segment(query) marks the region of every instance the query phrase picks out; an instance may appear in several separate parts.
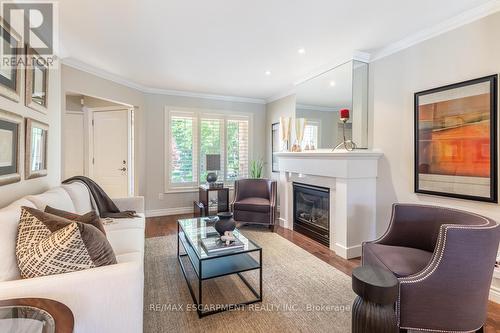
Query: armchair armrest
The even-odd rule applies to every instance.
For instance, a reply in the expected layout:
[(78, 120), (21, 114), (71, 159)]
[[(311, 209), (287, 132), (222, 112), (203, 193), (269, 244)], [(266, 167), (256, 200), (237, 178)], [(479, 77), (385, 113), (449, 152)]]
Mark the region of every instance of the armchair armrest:
[(137, 197), (115, 198), (112, 199), (113, 201), (116, 205), (121, 211), (128, 210), (132, 210), (137, 212), (138, 213), (144, 213), (145, 210), (144, 205), (144, 197), (142, 196), (137, 196)]
[(143, 282), (144, 278), (142, 260), (134, 260), (132, 261), (80, 271), (28, 279), (0, 282), (0, 299), (28, 297), (42, 297), (56, 300), (68, 306), (74, 314), (75, 320), (74, 332), (142, 332), (143, 326)]
[(441, 226), (434, 254), (429, 264), (419, 273), (400, 279), (400, 294), (397, 304), (398, 320), (402, 328), (418, 327), (433, 330), (448, 330), (452, 327), (455, 331), (474, 331), (484, 324), (489, 292), (500, 235), (500, 228), (495, 222), (484, 218), (484, 225), (453, 225), (447, 224)]

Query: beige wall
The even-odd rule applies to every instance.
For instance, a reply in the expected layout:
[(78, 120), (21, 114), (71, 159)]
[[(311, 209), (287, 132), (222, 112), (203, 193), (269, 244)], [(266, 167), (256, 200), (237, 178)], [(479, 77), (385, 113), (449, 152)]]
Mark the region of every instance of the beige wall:
[[(65, 65), (62, 68), (61, 90), (62, 96), (62, 110), (66, 110), (66, 94), (70, 93), (75, 94), (79, 94), (87, 96), (86, 101), (90, 106), (96, 106), (96, 98), (118, 103), (130, 105), (135, 107), (135, 145), (134, 149), (135, 161), (135, 189), (136, 195), (144, 195), (146, 191), (145, 188), (145, 164), (146, 166), (145, 151), (144, 121), (145, 113), (145, 96), (142, 92), (79, 70)], [(71, 154), (72, 152), (63, 152), (63, 154)], [(97, 104), (102, 107), (102, 101)], [(71, 157), (65, 156), (66, 159)], [(113, 105), (113, 102), (108, 105)]]
[(486, 215), (500, 221), (500, 205), (426, 195), (415, 194), (413, 190), (414, 136), (413, 137), (414, 113), (413, 103), (415, 92), (448, 84), (476, 78), (500, 72), (500, 12), (481, 20), (467, 25), (370, 64), (370, 117), (372, 121), (372, 147), (382, 149), (384, 156), (379, 165), (379, 175), (377, 193), (377, 230), (380, 235), (386, 228), (390, 215), (390, 207), (393, 202), (407, 202), (427, 204), (435, 204), (460, 208)]
[(251, 114), (252, 118), (253, 138), (250, 149), (252, 154), (251, 159), (265, 159), (265, 137), (262, 132), (266, 125), (266, 112), (264, 104), (245, 103), (213, 100), (198, 98), (152, 94), (147, 94), (147, 101), (146, 125), (147, 157), (147, 197), (146, 204), (147, 210), (163, 210), (167, 209), (171, 211), (177, 209), (183, 212), (186, 208), (191, 209), (193, 205), (193, 201), (198, 199), (198, 191), (171, 194), (173, 193), (164, 194), (161, 200), (159, 194), (164, 192), (165, 186), (164, 181), (166, 157), (164, 144), (165, 140), (165, 125), (164, 112), (166, 106), (170, 106), (215, 110), (222, 113), (229, 113), (234, 112)]
[(24, 180), (24, 138), (22, 138), (20, 150), (21, 158), (21, 182), (7, 185), (0, 187), (0, 208), (26, 195), (31, 194), (39, 193), (53, 186), (57, 185), (60, 181), (60, 176), (61, 154), (60, 149), (61, 119), (60, 106), (61, 108), (60, 88), (61, 74), (59, 69), (54, 68), (49, 70), (48, 101), (49, 108), (47, 115), (31, 109), (24, 106), (24, 89), (25, 71), (22, 71), (21, 80), (21, 97), (20, 102), (14, 102), (3, 97), (0, 97), (0, 109), (18, 114), (24, 117), (29, 117), (45, 123), (49, 124), (48, 147), (48, 176), (29, 180)]

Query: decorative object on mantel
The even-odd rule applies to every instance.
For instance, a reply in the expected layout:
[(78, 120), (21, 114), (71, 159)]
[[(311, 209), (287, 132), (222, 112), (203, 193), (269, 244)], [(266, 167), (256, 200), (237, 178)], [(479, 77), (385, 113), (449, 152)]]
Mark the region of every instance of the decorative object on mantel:
[(498, 74), (415, 93), (415, 168), (415, 192), (465, 199), (497, 203), (497, 88)]
[(340, 119), (342, 122), (343, 138), (343, 142), (337, 145), (334, 149), (334, 150), (339, 149), (344, 149), (348, 151), (353, 151), (357, 147), (355, 143), (351, 140), (346, 139), (345, 130), (346, 124), (349, 119), (350, 115), (349, 114), (349, 109), (343, 109), (339, 111), (340, 113)]
[(7, 111), (0, 110), (0, 186), (12, 183), (18, 182), (21, 180), (20, 169), (20, 150), (23, 125), (23, 117)]
[(49, 125), (42, 123), (30, 118), (26, 118), (25, 163), (25, 179), (29, 179), (46, 176), (47, 174), (47, 161), (48, 139), (48, 135)]
[(296, 140), (293, 146), (292, 147), (292, 152), (299, 152), (303, 150), (301, 149), (304, 133), (305, 128), (306, 120), (305, 118), (297, 118), (295, 121), (295, 128)]
[(290, 132), (291, 122), (291, 118), (289, 117), (280, 117), (280, 128), (281, 142), (282, 148), (281, 146), (281, 151), (288, 151), (289, 149)]
[(221, 157), (220, 154), (206, 154), (206, 169), (208, 172), (206, 178), (207, 183), (211, 184), (216, 182), (218, 177), (216, 172), (213, 171), (220, 171), (220, 161)]

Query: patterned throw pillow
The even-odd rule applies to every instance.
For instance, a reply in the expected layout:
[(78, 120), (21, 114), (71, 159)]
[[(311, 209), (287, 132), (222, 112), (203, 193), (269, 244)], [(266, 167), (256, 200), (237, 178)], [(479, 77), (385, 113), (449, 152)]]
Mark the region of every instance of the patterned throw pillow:
[(94, 226), (106, 235), (105, 230), (100, 218), (94, 210), (83, 215), (80, 215), (62, 210), (61, 210), (48, 206), (47, 205), (44, 211), (47, 213), (55, 215), (69, 220), (90, 224)]
[(112, 248), (103, 233), (92, 225), (69, 220), (28, 207), (22, 207), (16, 244), (16, 255), (22, 279), (77, 271), (116, 263), (116, 258)]

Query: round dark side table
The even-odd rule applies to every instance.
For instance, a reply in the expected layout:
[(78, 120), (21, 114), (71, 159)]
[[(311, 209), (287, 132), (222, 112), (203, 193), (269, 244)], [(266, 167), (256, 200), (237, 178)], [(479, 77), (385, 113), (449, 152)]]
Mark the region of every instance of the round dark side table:
[[(39, 333), (42, 326), (42, 332), (55, 333), (72, 333), (74, 326), (74, 319), (72, 311), (65, 305), (55, 300), (40, 298), (21, 298), (17, 299), (0, 300), (0, 321), (13, 319), (18, 321), (12, 325), (9, 333), (23, 332), (24, 333), (33, 331)], [(4, 327), (8, 327), (9, 323), (2, 325), (1, 321), (0, 326)], [(26, 320), (25, 326), (21, 321)], [(19, 332), (15, 327), (19, 327)]]
[(361, 266), (354, 269), (352, 275), (352, 287), (354, 292), (358, 295), (353, 303), (352, 314), (352, 333), (383, 333), (398, 332), (394, 308), (394, 304), (398, 296), (398, 280), (390, 271), (370, 266)]

